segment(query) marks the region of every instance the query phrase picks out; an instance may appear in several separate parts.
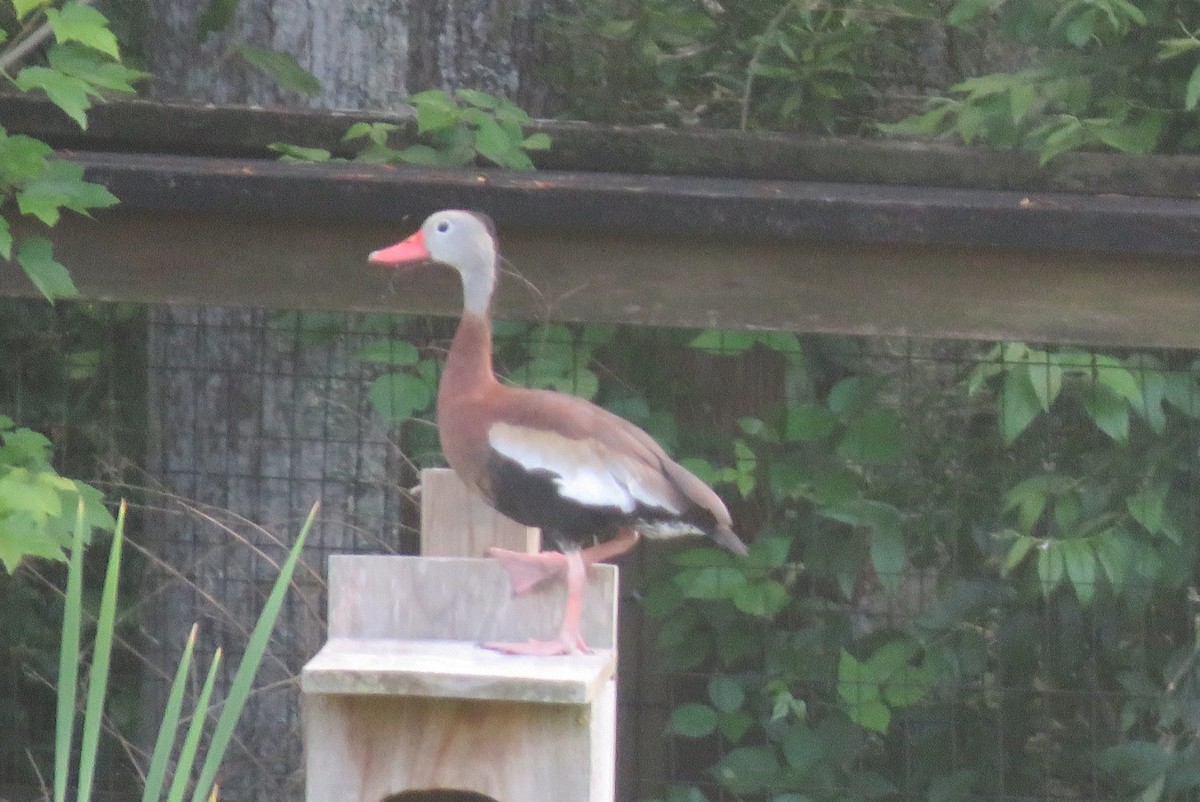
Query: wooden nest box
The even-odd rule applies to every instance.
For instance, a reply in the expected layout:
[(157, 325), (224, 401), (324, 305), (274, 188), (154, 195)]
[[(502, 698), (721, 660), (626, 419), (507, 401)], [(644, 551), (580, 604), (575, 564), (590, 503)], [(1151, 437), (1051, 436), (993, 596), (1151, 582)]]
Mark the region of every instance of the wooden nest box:
[(537, 550), (539, 533), (504, 518), (470, 495), (450, 470), (436, 470), (422, 475), (422, 557), (341, 555), (330, 557), (328, 642), (303, 669), (301, 682), (307, 771), (306, 802), (379, 802), (453, 799), (446, 792), (460, 792), (461, 799), (518, 802), (612, 802), (615, 782), (615, 718), (616, 568), (599, 564), (590, 570), (584, 607), (583, 636), (596, 653), (554, 657), (510, 656), (481, 648), (480, 641), (554, 637), (560, 618), (566, 588), (557, 581), (524, 596), (514, 596), (501, 566), (481, 556), (487, 546)]

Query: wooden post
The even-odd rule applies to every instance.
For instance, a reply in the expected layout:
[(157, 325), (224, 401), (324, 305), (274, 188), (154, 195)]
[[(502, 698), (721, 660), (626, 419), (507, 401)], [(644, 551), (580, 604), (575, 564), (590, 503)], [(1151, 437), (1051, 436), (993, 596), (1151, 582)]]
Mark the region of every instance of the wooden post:
[[(615, 782), (616, 568), (605, 564), (591, 568), (585, 596), (583, 634), (595, 653), (550, 657), (510, 656), (480, 648), (480, 641), (555, 637), (562, 613), (566, 589), (557, 581), (524, 596), (513, 596), (504, 570), (492, 560), (464, 557), (332, 556), (329, 566), (329, 640), (303, 670), (302, 685), (307, 771), (307, 802), (379, 802), (404, 791), (468, 790), (504, 802), (612, 802)], [(423, 544), (435, 551), (486, 549), (489, 533), (499, 532), (506, 548), (530, 545), (528, 529), (495, 515), (467, 493), (450, 471), (423, 477)]]
[(522, 525), (502, 515), (476, 498), (451, 469), (423, 469), (421, 473), (421, 554), (425, 556), (482, 557), (487, 547), (500, 547), (516, 551), (537, 552), (540, 548), (540, 530)]

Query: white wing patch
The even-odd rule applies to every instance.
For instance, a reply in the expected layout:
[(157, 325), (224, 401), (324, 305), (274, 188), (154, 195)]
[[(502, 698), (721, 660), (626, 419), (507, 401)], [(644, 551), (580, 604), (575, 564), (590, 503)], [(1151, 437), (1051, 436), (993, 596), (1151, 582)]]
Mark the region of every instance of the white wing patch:
[(613, 452), (594, 439), (573, 440), (553, 432), (499, 422), (488, 429), (488, 442), (493, 450), (520, 465), (527, 471), (541, 471), (552, 475), (560, 495), (582, 504), (599, 507), (613, 507), (627, 513), (632, 513), (639, 503), (675, 514), (681, 513), (674, 501), (651, 489), (638, 476), (629, 459)]

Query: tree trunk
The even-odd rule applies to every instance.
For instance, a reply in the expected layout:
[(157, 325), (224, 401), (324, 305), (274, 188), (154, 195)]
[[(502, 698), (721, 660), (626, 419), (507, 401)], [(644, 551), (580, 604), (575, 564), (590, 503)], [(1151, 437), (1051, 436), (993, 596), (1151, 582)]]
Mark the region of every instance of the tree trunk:
[[(345, 330), (329, 343), (309, 344), (268, 310), (161, 308), (150, 315), (150, 475), (172, 501), (147, 511), (146, 526), (154, 556), (173, 569), (154, 571), (145, 592), (158, 595), (146, 636), (150, 672), (164, 679), (147, 684), (143, 745), (151, 744), (169, 679), (191, 622), (201, 621), (200, 659), (221, 645), (227, 650), (222, 694), (276, 571), (258, 552), (277, 558), (281, 549), (271, 536), (290, 541), (311, 502), (322, 499), (322, 515), (307, 552), (257, 684), (274, 687), (252, 698), (222, 772), (222, 799), (263, 800), (297, 799), (303, 784), (297, 682), (298, 670), (323, 640), (323, 594), (318, 579), (330, 552), (401, 550), (403, 462), (366, 398), (371, 378), (354, 365), (355, 344)], [(347, 109), (395, 109), (409, 93), (435, 87), (469, 87), (513, 97), (536, 110), (544, 93), (529, 67), (539, 56), (535, 28), (554, 0), (327, 0), (243, 0), (229, 30), (198, 43), (195, 0), (157, 0), (152, 4), (148, 56), (157, 99)], [(283, 90), (235, 54), (241, 43), (287, 52), (321, 81), (322, 93), (309, 99)], [(207, 505), (228, 510), (213, 525)], [(364, 256), (376, 243), (362, 243)]]
[[(200, 44), (197, 34), (197, 4), (181, 0), (164, 0), (151, 4), (150, 70), (155, 75), (154, 92), (161, 99), (277, 106), (340, 109), (395, 110), (409, 94), (432, 88), (472, 88), (510, 97), (535, 115), (544, 108), (546, 91), (535, 68), (543, 53), (537, 32), (538, 24), (559, 0), (329, 0), (320, 4), (295, 0), (246, 0), (228, 29)], [(268, 47), (291, 55), (323, 84), (321, 94), (309, 98), (283, 89), (235, 53), (240, 44)]]

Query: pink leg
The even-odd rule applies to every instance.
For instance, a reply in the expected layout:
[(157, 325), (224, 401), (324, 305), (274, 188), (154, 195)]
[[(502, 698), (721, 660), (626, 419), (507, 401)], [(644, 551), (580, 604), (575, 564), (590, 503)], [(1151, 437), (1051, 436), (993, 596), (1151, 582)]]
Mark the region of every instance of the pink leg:
[(585, 564), (589, 566), (594, 563), (610, 560), (623, 555), (633, 548), (640, 539), (640, 534), (637, 530), (630, 528), (625, 528), (620, 530), (617, 536), (612, 539), (598, 544), (583, 550), (582, 554)]
[(587, 568), (580, 552), (571, 552), (563, 555), (567, 587), (567, 597), (563, 619), (557, 640), (546, 641), (530, 640), (523, 642), (491, 642), (483, 644), (485, 648), (516, 655), (540, 655), (544, 656), (565, 655), (579, 651), (590, 654), (592, 650), (584, 642), (581, 632), (581, 615)]
[(550, 641), (531, 640), (521, 643), (492, 642), (483, 644), (487, 648), (511, 654), (560, 655), (579, 651), (591, 653), (581, 635), (581, 616), (587, 569), (594, 563), (612, 559), (624, 554), (634, 547), (641, 537), (633, 528), (624, 528), (614, 538), (578, 552), (543, 552), (532, 554), (496, 548), (488, 549), (487, 554), (498, 561), (509, 576), (514, 592), (518, 595), (525, 594), (544, 581), (560, 575), (565, 575), (567, 586), (566, 605), (558, 639)]
[(497, 548), (489, 548), (486, 552), (488, 556), (497, 560), (507, 573), (514, 591), (518, 595), (523, 595), (545, 580), (562, 575), (566, 569), (566, 557), (563, 553), (548, 551), (533, 554)]

